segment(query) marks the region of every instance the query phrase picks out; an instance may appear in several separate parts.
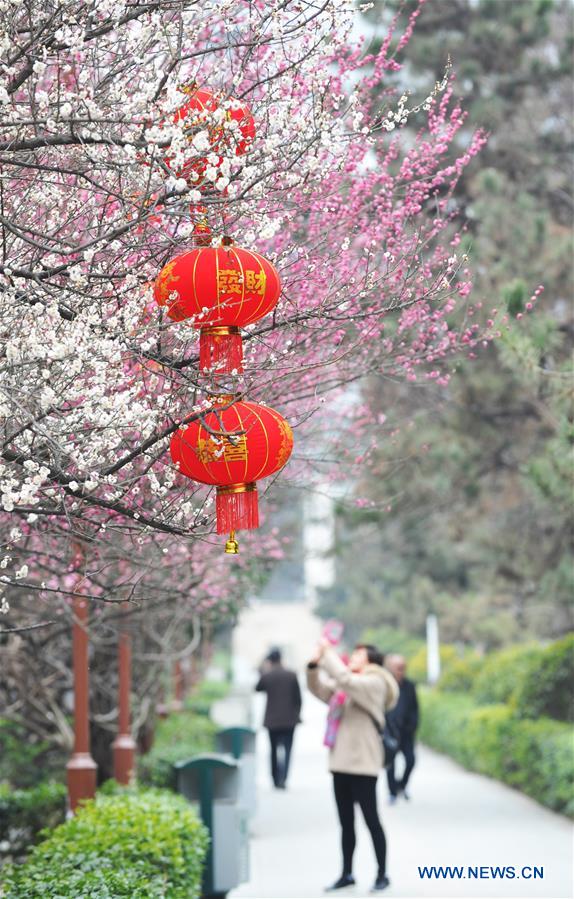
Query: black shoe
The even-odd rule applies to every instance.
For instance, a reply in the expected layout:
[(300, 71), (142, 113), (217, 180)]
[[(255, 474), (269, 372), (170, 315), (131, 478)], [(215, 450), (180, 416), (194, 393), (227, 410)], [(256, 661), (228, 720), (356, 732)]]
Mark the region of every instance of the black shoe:
[(356, 882), (353, 876), (349, 874), (345, 874), (340, 877), (335, 883), (325, 889), (325, 892), (330, 892), (342, 889), (350, 886), (354, 886)]
[(371, 890), (371, 893), (380, 892), (386, 889), (390, 885), (390, 881), (388, 877), (384, 876), (382, 877), (377, 877), (377, 878), (373, 887)]

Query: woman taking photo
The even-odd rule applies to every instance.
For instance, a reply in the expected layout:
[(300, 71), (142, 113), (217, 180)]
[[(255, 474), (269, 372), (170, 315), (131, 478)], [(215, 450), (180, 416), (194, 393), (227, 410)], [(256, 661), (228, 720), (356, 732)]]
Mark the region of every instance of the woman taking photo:
[(334, 891), (356, 884), (351, 868), (355, 846), (354, 805), (359, 804), (372, 839), (379, 871), (372, 892), (383, 891), (390, 884), (386, 874), (386, 838), (378, 816), (376, 791), (377, 777), (384, 764), (382, 741), (380, 731), (384, 725), (384, 713), (396, 704), (398, 697), (398, 687), (393, 677), (383, 666), (384, 658), (374, 646), (362, 644), (356, 646), (346, 666), (328, 642), (321, 641), (314, 657), (307, 666), (307, 680), (309, 689), (315, 696), (329, 705), (328, 725), (325, 742), (330, 748), (329, 769), (333, 775), (334, 792), (341, 827), (343, 863), (342, 876), (327, 890)]

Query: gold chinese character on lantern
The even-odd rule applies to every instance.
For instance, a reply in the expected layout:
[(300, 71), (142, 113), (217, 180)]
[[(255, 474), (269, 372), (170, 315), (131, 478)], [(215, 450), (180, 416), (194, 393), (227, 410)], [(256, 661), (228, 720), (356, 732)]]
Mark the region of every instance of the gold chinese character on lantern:
[(207, 464), (214, 462), (223, 455), (221, 446), (215, 443), (210, 437), (206, 439), (199, 437), (196, 452), (199, 459), (202, 463)]
[(233, 442), (230, 441), (226, 442), (224, 455), (227, 462), (243, 462), (247, 460), (247, 450), (246, 435), (240, 435), (233, 438)]
[(262, 270), (257, 272), (253, 270), (245, 270), (246, 286), (249, 291), (264, 296), (266, 287), (266, 273)]
[(231, 293), (242, 294), (242, 281), (240, 272), (234, 269), (220, 269), (217, 274), (217, 280), (218, 294), (227, 294)]

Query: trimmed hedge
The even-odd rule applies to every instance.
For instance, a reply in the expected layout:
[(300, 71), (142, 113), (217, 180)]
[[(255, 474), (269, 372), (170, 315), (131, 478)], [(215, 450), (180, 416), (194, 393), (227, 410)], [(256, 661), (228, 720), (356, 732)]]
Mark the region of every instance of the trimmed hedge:
[(219, 728), (208, 717), (186, 710), (172, 714), (158, 723), (154, 744), (150, 752), (138, 760), (138, 777), (141, 782), (151, 786), (175, 790), (175, 771), (173, 767), (176, 762), (184, 760), (201, 753), (215, 751), (215, 736)]
[(120, 794), (108, 796), (102, 795), (84, 804), (73, 819), (55, 829), (44, 842), (34, 848), (27, 862), (21, 865), (9, 866), (3, 878), (3, 899), (67, 899), (72, 896), (78, 899), (109, 899), (113, 897), (128, 897), (134, 899), (196, 899), (200, 896), (203, 865), (208, 845), (207, 831), (183, 798), (157, 790), (136, 791), (127, 790)]
[[(520, 718), (536, 719), (541, 716), (574, 723), (574, 632), (557, 641), (546, 646), (536, 643), (517, 644), (482, 656), (470, 648), (463, 649), (450, 644), (440, 644), (441, 676), (437, 687), (448, 692), (469, 692), (479, 704), (493, 704), (508, 703)], [(385, 628), (366, 630), (362, 637), (368, 642), (377, 642), (391, 652), (399, 652), (410, 657), (408, 664), (408, 676), (417, 683), (425, 683), (427, 678), (427, 657), (426, 644), (418, 638), (414, 638), (403, 632)]]
[(518, 713), (524, 718), (535, 718), (546, 716), (562, 721), (574, 722), (573, 688), (574, 684), (574, 633), (569, 635), (545, 648), (536, 663), (529, 666), (515, 692), (514, 699)]
[(0, 854), (16, 858), (22, 856), (32, 844), (36, 843), (44, 829), (53, 828), (64, 822), (67, 804), (67, 791), (65, 785), (58, 783), (44, 783), (30, 789), (12, 790), (8, 785), (0, 784)]
[(472, 690), (474, 685), (484, 666), (484, 659), (475, 652), (471, 651), (467, 651), (463, 657), (452, 659), (447, 665), (441, 675), (438, 685), (440, 689), (450, 692), (464, 692)]
[[(408, 677), (418, 683), (425, 683), (427, 679), (427, 649), (425, 644), (419, 650), (410, 660), (408, 664)], [(440, 657), (441, 671), (445, 672), (459, 657), (457, 650), (453, 645), (447, 644), (441, 644), (439, 650)]]
[(467, 694), (446, 693), (424, 688), (419, 691), (422, 709), (420, 736), (423, 743), (450, 756), (467, 768), (498, 779), (521, 790), (552, 810), (574, 817), (574, 739), (571, 728), (566, 724), (547, 718), (532, 721), (520, 719), (511, 706), (503, 704), (480, 706)]
[(538, 671), (544, 652), (543, 648), (536, 644), (520, 644), (492, 653), (485, 657), (481, 670), (477, 677), (473, 687), (473, 693), (478, 703), (503, 703), (512, 701), (517, 688), (531, 671)]

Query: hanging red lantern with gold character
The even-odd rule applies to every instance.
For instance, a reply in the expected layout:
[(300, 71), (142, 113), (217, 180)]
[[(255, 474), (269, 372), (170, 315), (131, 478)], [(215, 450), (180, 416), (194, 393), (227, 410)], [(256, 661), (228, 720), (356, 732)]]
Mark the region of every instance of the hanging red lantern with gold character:
[(281, 284), (277, 270), (270, 262), (258, 253), (234, 246), (228, 238), (227, 243), (220, 247), (198, 247), (173, 258), (161, 271), (156, 280), (154, 294), (157, 304), (167, 307), (167, 315), (175, 321), (191, 320), (191, 324), (200, 330), (200, 368), (222, 373), (241, 372), (243, 368), (242, 342), (239, 329), (259, 320), (273, 310), (280, 296)]
[[(219, 155), (219, 161), (216, 166), (221, 164), (222, 158), (221, 154), (229, 154), (230, 149), (236, 156), (245, 155), (256, 135), (255, 122), (247, 104), (230, 97), (225, 104), (226, 108), (220, 117), (211, 117), (203, 113), (216, 113), (225, 99), (223, 94), (192, 86), (183, 90), (189, 94), (189, 98), (173, 115), (173, 122), (183, 122), (185, 132), (189, 137), (190, 144), (197, 130), (203, 127), (207, 129), (209, 136), (209, 151)], [(183, 167), (176, 175), (190, 180), (197, 186), (202, 182), (207, 164), (206, 158), (200, 157), (184, 163)], [(237, 129), (232, 130), (225, 126), (225, 122), (237, 122)], [(168, 152), (164, 160), (171, 169), (172, 157)], [(220, 118), (215, 124), (212, 118)], [(195, 172), (195, 177), (190, 176)]]
[[(259, 526), (258, 502), (256, 482), (280, 470), (289, 459), (293, 446), (292, 430), (283, 417), (273, 409), (250, 402), (237, 401), (228, 406), (208, 413), (172, 435), (170, 448), (172, 460), (182, 474), (200, 483), (215, 485), (217, 489), (216, 511), (217, 517), (217, 532), (221, 534), (242, 529), (253, 529)], [(238, 552), (233, 533), (226, 548), (226, 552)]]
[[(185, 120), (192, 125), (200, 125), (202, 121), (201, 113), (205, 112), (214, 113), (220, 106), (225, 96), (203, 88), (192, 88), (187, 100), (177, 111), (174, 116), (174, 122)], [(236, 138), (234, 142), (236, 155), (242, 155), (246, 152), (253, 141), (256, 133), (254, 120), (249, 108), (246, 104), (233, 98), (229, 98), (225, 114), (225, 120), (237, 122), (240, 137)], [(229, 130), (217, 125), (210, 129), (210, 140), (215, 152), (220, 142), (230, 143)]]

